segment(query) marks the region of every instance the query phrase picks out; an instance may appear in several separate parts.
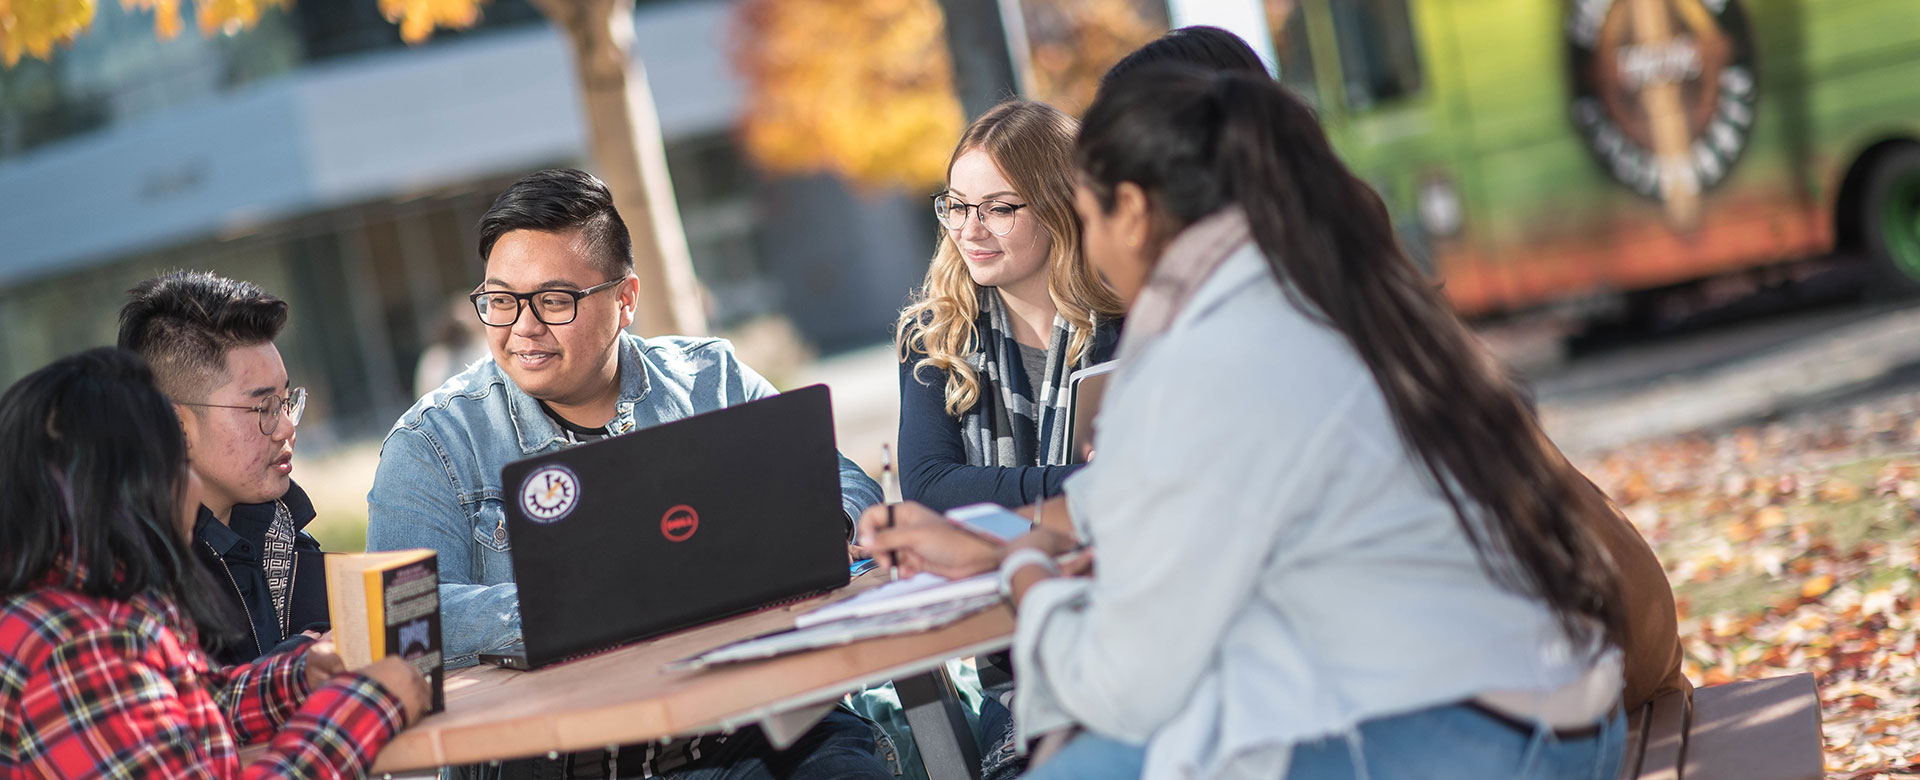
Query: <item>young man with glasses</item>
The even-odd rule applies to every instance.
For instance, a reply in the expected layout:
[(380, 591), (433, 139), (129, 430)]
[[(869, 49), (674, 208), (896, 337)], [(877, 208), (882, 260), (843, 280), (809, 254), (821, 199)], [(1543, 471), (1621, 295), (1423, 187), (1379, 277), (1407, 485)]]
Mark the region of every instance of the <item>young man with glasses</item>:
[(216, 661), (235, 665), (318, 636), (327, 629), (328, 613), (322, 559), (318, 542), (301, 530), (316, 515), (310, 499), (291, 478), (295, 430), (305, 408), (306, 390), (290, 386), (284, 364), (273, 342), (287, 322), (287, 304), (253, 284), (198, 271), (176, 271), (144, 281), (132, 289), (120, 315), (118, 346), (140, 354), (152, 368), (159, 387), (172, 401), (187, 442), (190, 465), (205, 487), (192, 545), (216, 583), (247, 622), (247, 632), (230, 644), (212, 649)]
[[(575, 443), (608, 437), (772, 395), (772, 385), (738, 360), (727, 341), (711, 338), (639, 337), (624, 331), (632, 323), (639, 282), (632, 274), (630, 237), (604, 183), (577, 170), (548, 170), (528, 175), (502, 193), (478, 223), (485, 278), (471, 295), (492, 355), (425, 396), (400, 418), (384, 443), (369, 501), (368, 549), (432, 548), (438, 552), (444, 642), (448, 667), (472, 665), (481, 651), (508, 647), (520, 639), (521, 624), (503, 502), (513, 494), (499, 483), (503, 465)], [(618, 763), (622, 775), (691, 778), (787, 778), (892, 777), (878, 759), (870, 725), (838, 709), (786, 751), (774, 751), (755, 727), (690, 743), (622, 751)], [(487, 777), (604, 776), (608, 763), (600, 750), (577, 755), (504, 763)], [(839, 473), (851, 541), (852, 518), (881, 498), (877, 484), (843, 456)]]

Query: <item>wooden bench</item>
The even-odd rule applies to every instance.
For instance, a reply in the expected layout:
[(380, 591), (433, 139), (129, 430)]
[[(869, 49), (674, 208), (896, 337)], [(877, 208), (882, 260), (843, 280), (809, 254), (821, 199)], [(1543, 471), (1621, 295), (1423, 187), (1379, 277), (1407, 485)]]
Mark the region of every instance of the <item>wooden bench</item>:
[(1662, 696), (1629, 715), (1621, 780), (1819, 780), (1825, 774), (1818, 694), (1811, 674), (1801, 674), (1695, 689), (1691, 701), (1680, 692)]

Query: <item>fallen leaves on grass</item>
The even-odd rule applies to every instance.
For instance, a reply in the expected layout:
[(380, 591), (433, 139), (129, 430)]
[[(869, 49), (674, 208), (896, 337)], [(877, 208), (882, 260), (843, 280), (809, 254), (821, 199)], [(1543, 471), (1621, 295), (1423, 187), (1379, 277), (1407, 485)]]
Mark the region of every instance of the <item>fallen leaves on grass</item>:
[(1920, 773), (1920, 665), (1914, 654), (1920, 631), (1914, 612), (1920, 584), (1920, 393), (1733, 430), (1642, 442), (1576, 459), (1614, 497), (1655, 547), (1674, 586), (1689, 678), (1703, 685), (1805, 672), (1814, 673), (1821, 688), (1827, 769), (1836, 778), (1901, 777)]

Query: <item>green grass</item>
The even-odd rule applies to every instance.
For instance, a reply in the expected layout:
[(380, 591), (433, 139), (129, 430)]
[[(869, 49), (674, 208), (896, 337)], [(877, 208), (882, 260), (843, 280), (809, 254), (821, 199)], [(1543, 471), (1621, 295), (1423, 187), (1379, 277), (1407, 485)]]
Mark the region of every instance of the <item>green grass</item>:
[(331, 513), (321, 513), (304, 529), (319, 542), (322, 550), (329, 552), (361, 552), (365, 550), (366, 540), (366, 519), (363, 514)]
[[(1673, 582), (1675, 595), (1687, 601), (1691, 615), (1755, 614), (1798, 598), (1806, 576), (1790, 568), (1796, 560), (1810, 559), (1836, 569), (1836, 586), (1850, 582), (1867, 591), (1915, 574), (1907, 568), (1884, 563), (1886, 546), (1920, 541), (1920, 523), (1902, 498), (1875, 494), (1876, 478), (1891, 460), (1911, 460), (1911, 453), (1901, 456), (1872, 458), (1813, 470), (1816, 477), (1778, 507), (1786, 513), (1787, 527), (1763, 531), (1744, 543), (1727, 538), (1750, 511), (1745, 498), (1735, 499), (1730, 510), (1724, 502), (1696, 495), (1667, 501), (1664, 508), (1669, 517), (1688, 518), (1677, 534), (1657, 546), (1657, 554), (1670, 563), (1710, 551), (1723, 539), (1727, 539), (1740, 565), (1699, 582), (1692, 578)], [(1819, 492), (1821, 478), (1843, 482), (1859, 489), (1859, 498), (1842, 501), (1823, 500)], [(1787, 570), (1777, 577), (1746, 562), (1771, 552), (1782, 553)]]

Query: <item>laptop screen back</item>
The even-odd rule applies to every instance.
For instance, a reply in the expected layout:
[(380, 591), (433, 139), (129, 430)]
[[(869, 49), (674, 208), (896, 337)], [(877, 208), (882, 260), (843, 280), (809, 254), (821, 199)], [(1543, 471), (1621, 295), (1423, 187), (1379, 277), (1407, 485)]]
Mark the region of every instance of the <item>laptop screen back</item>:
[(827, 387), (815, 386), (516, 462), (504, 468), (502, 484), (528, 662), (534, 666), (648, 637), (846, 583), (846, 518), (841, 506), (838, 467)]

